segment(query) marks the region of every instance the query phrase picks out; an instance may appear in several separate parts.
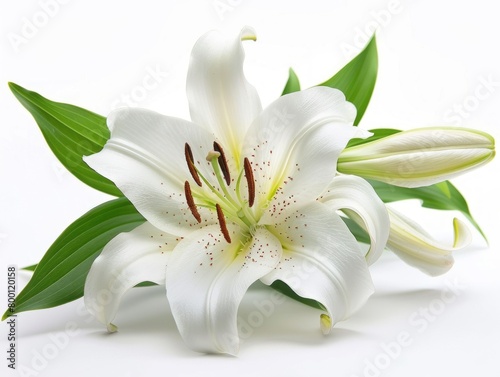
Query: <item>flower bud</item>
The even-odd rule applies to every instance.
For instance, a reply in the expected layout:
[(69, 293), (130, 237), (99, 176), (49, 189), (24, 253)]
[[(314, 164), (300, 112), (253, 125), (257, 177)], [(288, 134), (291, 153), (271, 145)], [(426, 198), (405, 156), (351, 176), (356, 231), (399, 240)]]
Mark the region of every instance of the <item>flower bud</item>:
[(415, 187), (426, 186), (446, 180), (489, 162), (495, 155), (494, 138), (490, 135), (480, 131), (463, 128), (444, 127), (440, 128), (424, 128), (404, 131), (370, 142), (345, 149), (340, 156), (337, 167), (339, 172), (381, 181), (397, 186), (408, 187)]

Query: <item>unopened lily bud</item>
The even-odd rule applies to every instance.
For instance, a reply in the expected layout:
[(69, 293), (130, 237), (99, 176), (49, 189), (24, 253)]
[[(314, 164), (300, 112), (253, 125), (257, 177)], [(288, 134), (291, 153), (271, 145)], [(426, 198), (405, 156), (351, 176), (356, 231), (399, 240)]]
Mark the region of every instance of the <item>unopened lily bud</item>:
[(444, 127), (440, 128), (423, 128), (400, 132), (384, 138), (345, 149), (340, 156), (337, 167), (339, 172), (381, 181), (398, 186), (407, 187), (415, 187), (426, 186), (452, 178), (489, 162), (495, 155), (494, 138), (490, 135), (480, 131), (463, 128)]

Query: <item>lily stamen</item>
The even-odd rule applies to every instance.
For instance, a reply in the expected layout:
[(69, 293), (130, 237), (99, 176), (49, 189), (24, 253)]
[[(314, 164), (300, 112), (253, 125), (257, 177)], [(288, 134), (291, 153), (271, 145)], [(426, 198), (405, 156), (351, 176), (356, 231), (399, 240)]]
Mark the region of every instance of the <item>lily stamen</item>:
[(222, 209), (218, 203), (216, 205), (217, 216), (218, 218), (221, 231), (225, 239), (228, 243), (231, 243), (231, 239), (229, 234), (225, 220), (225, 217), (223, 212)]
[(212, 150), (207, 154), (206, 159), (206, 161), (211, 162), (212, 162), (213, 159), (216, 158), (218, 159), (220, 157), (220, 153), (216, 151)]
[[(213, 194), (233, 211), (237, 211), (238, 207), (233, 203), (230, 196), (227, 196), (228, 194), (226, 189), (222, 182), (221, 174), (219, 166), (213, 161), (219, 157), (220, 153), (212, 150), (208, 154), (206, 158), (207, 161), (211, 162), (215, 175), (219, 181), (219, 185), (225, 190), (224, 195), (209, 181), (207, 179), (196, 167), (197, 166), (192, 165), (197, 177), (207, 185)], [(202, 195), (195, 193), (192, 193), (193, 198), (196, 197), (209, 205), (204, 205), (198, 202), (198, 206), (205, 207), (213, 209), (215, 202)], [(189, 156), (189, 152), (186, 152), (187, 162), (188, 160), (188, 166), (190, 166), (188, 156)], [(191, 150), (188, 144), (189, 151)], [(194, 179), (195, 176), (192, 174)]]
[(219, 153), (221, 154), (218, 158), (218, 162), (222, 172), (224, 178), (227, 185), (229, 186), (231, 181), (230, 174), (226, 158), (223, 150), (221, 146), (215, 140), (213, 143), (214, 150)]
[[(207, 156), (206, 159), (211, 162), (212, 168), (214, 172), (220, 188), (224, 195), (224, 201), (229, 203), (234, 209), (238, 209), (238, 207), (235, 203), (233, 196), (229, 192), (225, 184), (223, 183), (227, 183), (227, 181), (220, 165), (220, 161), (221, 153), (217, 151), (210, 151)], [(226, 167), (227, 169), (227, 164)]]
[[(243, 202), (239, 196), (237, 202), (228, 190), (227, 179), (230, 175), (223, 176), (222, 167), (228, 168), (225, 158), (221, 164), (219, 159), (221, 155), (220, 151), (222, 150), (221, 146), (217, 144), (218, 151), (212, 150), (207, 153), (206, 160), (210, 162), (216, 178), (219, 184), (219, 189), (212, 183), (191, 163), (195, 159), (192, 156), (190, 145), (186, 145), (185, 153), (188, 166), (192, 166), (197, 175), (191, 175), (200, 179), (200, 182), (204, 182), (211, 191), (218, 199), (223, 206), (230, 219), (249, 229), (255, 221), (254, 217), (249, 212), (247, 207), (242, 205)], [(187, 203), (193, 215), (200, 224), (201, 222), (201, 217), (196, 207), (204, 207), (213, 210), (216, 205), (215, 200), (207, 197), (200, 193), (192, 192), (189, 183), (185, 185), (185, 195), (187, 199)], [(199, 199), (198, 204), (195, 205), (194, 198)], [(239, 177), (237, 187), (238, 187), (243, 170)], [(223, 219), (225, 228), (225, 217)]]
[(198, 185), (198, 186), (202, 187), (202, 183), (199, 176), (194, 164), (194, 159), (191, 148), (190, 147), (188, 143), (185, 143), (185, 156), (188, 167), (189, 170), (192, 176), (192, 177)]
[(186, 198), (188, 206), (196, 220), (200, 223), (201, 223), (201, 217), (194, 202), (193, 196), (191, 190), (190, 185), (188, 181), (185, 181), (184, 188)]
[(255, 197), (255, 183), (252, 168), (248, 158), (245, 157), (244, 161), (244, 165), (245, 177), (247, 181), (248, 189), (248, 203), (249, 207), (252, 207), (254, 203)]

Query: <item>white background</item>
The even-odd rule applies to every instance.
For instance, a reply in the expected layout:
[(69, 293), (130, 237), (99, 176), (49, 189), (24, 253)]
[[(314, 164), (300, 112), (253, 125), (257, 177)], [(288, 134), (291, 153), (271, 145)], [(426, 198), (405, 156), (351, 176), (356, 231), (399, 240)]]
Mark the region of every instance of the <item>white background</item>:
[[(484, 0), (466, 1), (401, 0), (397, 1), (251, 1), (247, 0), (165, 1), (65, 1), (44, 10), (43, 1), (27, 0), (18, 3), (2, 0), (0, 14), (0, 104), (1, 113), (0, 278), (6, 282), (6, 265), (24, 266), (38, 261), (49, 246), (68, 224), (109, 197), (82, 184), (64, 170), (47, 146), (33, 119), (8, 90), (7, 81), (12, 81), (52, 99), (82, 106), (104, 115), (132, 94), (137, 105), (188, 119), (185, 80), (191, 47), (198, 37), (211, 28), (238, 30), (247, 23), (257, 30), (258, 42), (246, 42), (246, 75), (257, 88), (265, 105), (280, 95), (290, 66), (294, 67), (305, 88), (326, 80), (349, 60), (364, 41), (366, 30), (378, 23), (379, 75), (374, 95), (361, 125), (365, 128), (389, 127), (404, 128), (443, 125), (467, 126), (499, 136), (500, 64), (497, 2)], [(110, 336), (82, 310), (82, 301), (43, 311), (23, 313), (18, 318), (18, 362), (39, 376), (137, 375), (202, 376), (302, 376), (318, 374), (325, 376), (441, 376), (500, 375), (497, 355), (500, 348), (500, 267), (498, 222), (499, 160), (454, 181), (466, 197), (477, 219), (490, 239), (489, 247), (475, 231), (473, 245), (456, 254), (456, 265), (443, 277), (430, 278), (404, 264), (388, 253), (372, 269), (377, 292), (359, 313), (337, 326), (329, 337), (322, 337), (318, 328), (318, 311), (288, 301), (270, 306), (270, 291), (256, 288), (247, 294), (239, 313), (243, 321), (256, 324), (243, 342), (238, 357), (200, 355), (187, 349), (179, 336), (161, 288), (135, 290), (126, 297), (116, 319), (121, 331)], [(442, 240), (450, 241), (452, 212), (443, 214), (420, 209), (417, 203), (408, 203), (402, 207)], [(7, 325), (0, 324), (1, 349), (0, 374), (5, 375)], [(154, 89), (145, 91), (141, 85), (151, 70), (161, 70)], [(36, 30), (27, 35), (26, 22), (34, 22)], [(20, 286), (26, 283), (30, 274), (19, 273)], [(454, 112), (454, 105), (466, 107), (461, 116)], [(0, 291), (0, 302), (6, 302), (6, 292)], [(26, 39), (17, 46), (12, 40), (21, 37)]]

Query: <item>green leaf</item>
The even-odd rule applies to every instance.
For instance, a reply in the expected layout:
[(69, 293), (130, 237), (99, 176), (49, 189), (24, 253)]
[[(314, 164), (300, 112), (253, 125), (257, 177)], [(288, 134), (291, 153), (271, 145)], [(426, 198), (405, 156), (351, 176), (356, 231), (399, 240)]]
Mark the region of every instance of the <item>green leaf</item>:
[(312, 307), (318, 309), (326, 311), (325, 307), (320, 303), (312, 299), (305, 298), (298, 295), (290, 288), (287, 284), (280, 280), (275, 280), (270, 286), (270, 287), (287, 296), (295, 300)]
[(363, 144), (371, 142), (397, 133), (401, 132), (401, 130), (393, 129), (388, 129), (383, 128), (379, 129), (373, 129), (368, 131), (374, 134), (373, 135), (369, 137), (364, 139), (362, 138), (354, 138), (349, 141), (346, 148), (352, 147)]
[(32, 114), (49, 146), (61, 163), (76, 177), (91, 187), (115, 196), (122, 196), (120, 190), (110, 181), (93, 170), (83, 161), (82, 156), (94, 154), (102, 149), (110, 135), (104, 117), (84, 109), (72, 105), (50, 101), (37, 93), (27, 90), (16, 84), (9, 83), (10, 89), (22, 105)]
[(418, 199), (422, 201), (422, 206), (426, 208), (441, 210), (456, 210), (462, 213), (473, 225), (480, 233), (487, 242), (487, 239), (485, 235), (471, 214), (467, 202), (460, 192), (448, 181), (444, 181), (440, 183), (424, 187), (410, 188), (395, 186), (385, 183), (373, 180), (368, 180), (373, 187), (380, 198), (386, 203), (409, 199)]
[(159, 284), (153, 282), (147, 281), (143, 282), (142, 282), (136, 285), (135, 287), (146, 287), (155, 286)]
[(290, 93), (300, 91), (301, 89), (299, 80), (296, 74), (291, 67), (289, 70), (289, 77), (287, 82), (281, 95), (289, 94)]
[[(142, 282), (136, 285), (135, 287), (145, 287), (154, 286), (158, 285), (158, 284), (148, 281), (144, 281), (146, 282)], [(37, 265), (38, 264), (33, 264), (35, 265), (26, 266), (20, 270), (29, 271), (33, 272), (36, 269)]]
[(343, 68), (331, 78), (319, 85), (340, 89), (345, 95), (347, 100), (355, 105), (357, 111), (357, 115), (353, 125), (358, 125), (362, 118), (368, 105), (373, 92), (377, 76), (378, 64), (378, 59), (375, 35), (374, 35), (363, 50)]
[(51, 246), (35, 269), (32, 277), (26, 286), (19, 294), (16, 299), (14, 312), (7, 310), (2, 319), (24, 311), (48, 308), (64, 304), (79, 298), (83, 296), (83, 289), (86, 277), (94, 260), (109, 241), (121, 232), (130, 231), (145, 221), (128, 200), (123, 197), (102, 204), (89, 211), (70, 225)]
[(372, 243), (367, 232), (359, 225), (353, 220), (347, 217), (346, 217), (341, 216), (342, 219), (356, 239), (357, 241), (363, 243), (368, 244)]

